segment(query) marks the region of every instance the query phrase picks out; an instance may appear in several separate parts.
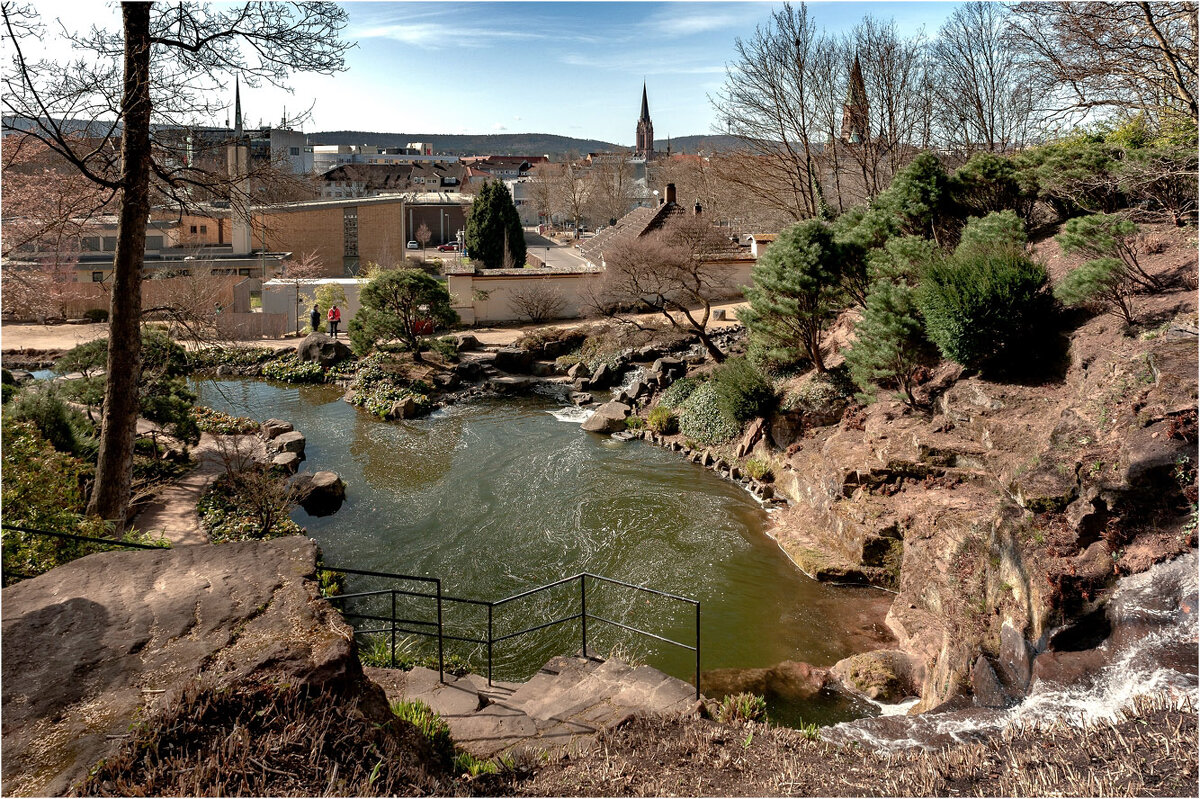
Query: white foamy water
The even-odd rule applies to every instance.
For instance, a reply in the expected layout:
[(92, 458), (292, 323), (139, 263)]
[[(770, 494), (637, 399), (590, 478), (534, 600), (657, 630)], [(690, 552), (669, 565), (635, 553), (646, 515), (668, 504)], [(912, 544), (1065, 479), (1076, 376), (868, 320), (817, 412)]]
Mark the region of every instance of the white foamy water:
[(612, 388), (612, 393), (614, 396), (622, 390), (629, 390), (633, 384), (645, 376), (646, 371), (643, 367), (635, 366), (625, 373), (621, 383)]
[(559, 421), (580, 424), (588, 420), (594, 414), (594, 410), (575, 406), (566, 406), (561, 408), (545, 411)]
[[(1019, 705), (1003, 710), (976, 708), (890, 720), (880, 725), (870, 720), (838, 724), (826, 730), (829, 738), (854, 741), (887, 751), (911, 747), (936, 748), (954, 742), (974, 740), (1015, 727), (1046, 725), (1061, 722), (1080, 725), (1114, 719), (1139, 696), (1166, 694), (1195, 707), (1200, 701), (1197, 667), (1197, 556), (1195, 552), (1120, 581), (1106, 609), (1115, 629), (1119, 624), (1135, 625), (1127, 643), (1114, 643), (1112, 637), (1097, 648), (1104, 656), (1104, 665), (1072, 686), (1035, 680), (1028, 695)], [(890, 714), (885, 706), (883, 716), (901, 712), (901, 704)], [(1144, 626), (1145, 634), (1135, 635)]]

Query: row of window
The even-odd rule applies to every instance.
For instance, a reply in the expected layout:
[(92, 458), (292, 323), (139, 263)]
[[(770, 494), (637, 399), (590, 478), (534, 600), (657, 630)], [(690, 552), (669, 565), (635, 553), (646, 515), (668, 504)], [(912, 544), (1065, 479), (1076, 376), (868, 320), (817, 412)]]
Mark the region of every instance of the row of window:
[[(249, 277), (253, 271), (249, 268), (212, 268), (210, 274), (216, 276), (236, 275)], [(106, 274), (102, 271), (93, 271), (91, 274), (91, 281), (97, 283), (103, 282)], [(191, 276), (191, 269), (180, 269), (178, 270), (172, 270), (177, 276)]]
[[(85, 252), (115, 252), (117, 238), (113, 236), (93, 236), (81, 238), (81, 250)], [(145, 250), (161, 250), (164, 246), (164, 236), (146, 236)]]

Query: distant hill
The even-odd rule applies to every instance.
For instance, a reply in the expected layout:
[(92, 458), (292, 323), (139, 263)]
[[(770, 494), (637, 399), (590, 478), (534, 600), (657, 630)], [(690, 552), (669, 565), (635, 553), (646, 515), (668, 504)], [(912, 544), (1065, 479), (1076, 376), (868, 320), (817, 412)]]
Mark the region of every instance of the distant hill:
[[(672, 153), (681, 153), (710, 155), (714, 153), (735, 149), (740, 146), (740, 140), (733, 136), (721, 134), (699, 135), (677, 137), (671, 137), (669, 141)], [(655, 139), (655, 147), (658, 152), (665, 152), (668, 144), (668, 139)]]
[(309, 140), (315, 144), (343, 145), (362, 144), (387, 147), (402, 147), (411, 142), (429, 142), (436, 152), (460, 156), (475, 155), (549, 155), (557, 160), (567, 153), (575, 153), (581, 156), (588, 153), (625, 149), (618, 145), (603, 141), (535, 133), (505, 134), (456, 134), (398, 133), (351, 131), (331, 131), (310, 133)]

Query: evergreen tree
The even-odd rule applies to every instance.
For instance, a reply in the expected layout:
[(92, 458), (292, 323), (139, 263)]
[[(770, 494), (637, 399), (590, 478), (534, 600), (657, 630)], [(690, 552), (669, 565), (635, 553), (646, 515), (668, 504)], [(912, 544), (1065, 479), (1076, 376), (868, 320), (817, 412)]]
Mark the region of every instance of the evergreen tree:
[(451, 306), (451, 301), (446, 286), (420, 269), (387, 270), (374, 277), (361, 291), (362, 307), (351, 321), (348, 329), (354, 351), (363, 356), (380, 341), (398, 339), (412, 351), (414, 360), (420, 360), (420, 331), (423, 322), (430, 322), (435, 326), (447, 326), (458, 321), (458, 316)]
[(821, 352), (821, 342), (824, 326), (844, 304), (845, 296), (841, 283), (842, 248), (835, 242), (829, 226), (816, 220), (808, 220), (795, 225), (782, 232), (759, 260), (752, 273), (753, 285), (745, 289), (750, 306), (739, 311), (739, 317), (750, 331), (752, 344), (777, 360), (794, 361), (803, 356), (809, 358), (819, 373), (826, 371)]
[(856, 340), (845, 354), (852, 378), (867, 397), (874, 395), (874, 383), (894, 381), (904, 393), (908, 405), (915, 406), (916, 402), (912, 389), (918, 368), (936, 361), (936, 351), (925, 336), (923, 323), (917, 308), (913, 289), (907, 285), (881, 280), (874, 284), (868, 296), (862, 318), (855, 328)]
[(955, 252), (963, 255), (1001, 249), (1021, 252), (1028, 240), (1024, 224), (1014, 211), (1007, 210), (1000, 212), (992, 212), (981, 218), (971, 218), (961, 233), (960, 240)]
[(947, 222), (953, 222), (954, 211), (950, 190), (950, 179), (938, 158), (930, 152), (920, 154), (895, 176), (888, 188), (877, 197), (872, 206), (895, 215), (898, 219), (902, 233), (922, 236), (933, 239), (941, 245), (945, 246)]
[(501, 268), (505, 262), (506, 248), (512, 264), (518, 267), (524, 265), (526, 257), (524, 235), (519, 216), (509, 191), (501, 181), (488, 181), (483, 184), (475, 198), (465, 229), (466, 248), (471, 258), (481, 263), (484, 268)]

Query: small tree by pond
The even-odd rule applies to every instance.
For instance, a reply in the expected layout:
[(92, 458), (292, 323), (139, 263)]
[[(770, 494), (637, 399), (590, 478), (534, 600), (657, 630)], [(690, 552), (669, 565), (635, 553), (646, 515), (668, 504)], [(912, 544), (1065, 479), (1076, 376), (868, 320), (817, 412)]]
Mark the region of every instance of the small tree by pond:
[(349, 332), (352, 345), (357, 354), (364, 355), (381, 342), (398, 340), (413, 353), (414, 359), (420, 360), (421, 335), (457, 322), (458, 316), (451, 306), (449, 293), (444, 285), (435, 278), (420, 270), (402, 269), (380, 273), (363, 288), (361, 296), (361, 308), (349, 325)]

